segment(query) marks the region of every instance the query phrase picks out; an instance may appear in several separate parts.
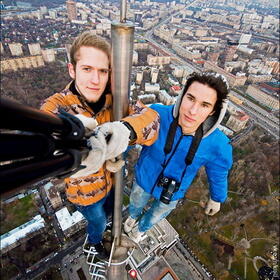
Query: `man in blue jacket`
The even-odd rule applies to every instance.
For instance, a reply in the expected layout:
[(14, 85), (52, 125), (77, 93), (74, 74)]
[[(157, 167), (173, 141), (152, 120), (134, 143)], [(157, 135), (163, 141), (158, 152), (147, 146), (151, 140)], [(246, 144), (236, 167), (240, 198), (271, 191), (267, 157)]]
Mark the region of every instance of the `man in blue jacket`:
[[(210, 197), (205, 210), (206, 215), (215, 215), (220, 209), (220, 204), (227, 199), (228, 172), (232, 165), (232, 148), (226, 135), (217, 128), (225, 115), (227, 104), (228, 85), (226, 79), (221, 75), (211, 72), (190, 74), (185, 86), (175, 105), (169, 106), (155, 104), (150, 107), (160, 114), (160, 129), (158, 138), (153, 145), (143, 147), (135, 169), (136, 181), (132, 189), (130, 197), (129, 216), (124, 225), (124, 230), (136, 241), (140, 241), (143, 237), (144, 233), (169, 214), (176, 206), (179, 200), (184, 197), (200, 167), (205, 166), (209, 184)], [(143, 210), (150, 198), (154, 199), (150, 208), (143, 214)]]

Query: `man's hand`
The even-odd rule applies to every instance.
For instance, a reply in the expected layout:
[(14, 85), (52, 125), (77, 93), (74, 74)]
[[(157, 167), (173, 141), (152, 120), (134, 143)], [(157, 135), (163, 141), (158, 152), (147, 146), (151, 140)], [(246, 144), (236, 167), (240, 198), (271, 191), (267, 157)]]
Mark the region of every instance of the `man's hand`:
[(93, 136), (88, 139), (88, 146), (89, 146), (91, 150), (90, 150), (88, 155), (81, 163), (81, 165), (87, 166), (83, 169), (82, 169), (69, 177), (73, 178), (82, 177), (90, 175), (98, 171), (103, 165), (105, 161), (106, 149), (107, 148), (106, 139), (103, 137), (98, 137), (98, 135), (94, 136)]
[(98, 137), (99, 138), (104, 138), (107, 144), (107, 148), (105, 158), (106, 160), (115, 158), (121, 154), (126, 150), (129, 143), (130, 131), (124, 124), (118, 121), (114, 121), (116, 122), (108, 122), (101, 125), (97, 127), (94, 131), (94, 132)]
[(218, 211), (219, 213), (220, 207), (220, 202), (218, 202), (214, 201), (210, 198), (207, 203), (205, 210), (205, 214), (212, 216), (216, 214)]
[(124, 159), (123, 161), (120, 155), (119, 157), (109, 160), (106, 161), (106, 169), (111, 172), (114, 173), (118, 172), (125, 164), (125, 163)]
[[(106, 163), (106, 167), (110, 172), (116, 172), (121, 169), (124, 164), (123, 160), (119, 159), (115, 161), (115, 158), (126, 150), (129, 142), (130, 131), (123, 123), (116, 121), (118, 122), (111, 122), (105, 123), (95, 128), (92, 135), (88, 141), (88, 145), (90, 149), (89, 153), (85, 160), (81, 161), (81, 165), (87, 166), (85, 168), (80, 170), (71, 176), (71, 178), (84, 177), (92, 174), (98, 171), (103, 165), (106, 160), (111, 160)], [(85, 120), (91, 119), (83, 116)]]
[(85, 128), (86, 132), (86, 134), (90, 133), (98, 126), (98, 122), (92, 117), (87, 117), (81, 114), (78, 114), (74, 116), (77, 117), (83, 124)]

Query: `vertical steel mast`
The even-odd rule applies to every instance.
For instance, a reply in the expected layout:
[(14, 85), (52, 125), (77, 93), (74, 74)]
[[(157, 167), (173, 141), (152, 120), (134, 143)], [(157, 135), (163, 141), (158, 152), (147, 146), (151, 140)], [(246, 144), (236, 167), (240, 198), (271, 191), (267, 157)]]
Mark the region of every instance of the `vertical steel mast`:
[[(112, 57), (112, 82), (113, 104), (114, 119), (119, 120), (128, 113), (128, 109), (130, 90), (130, 81), (132, 62), (134, 31), (134, 26), (130, 24), (126, 23), (126, 13), (127, 5), (126, 0), (121, 0), (120, 19), (120, 23), (111, 23), (111, 35)], [(112, 236), (113, 240), (112, 250), (113, 252), (111, 265), (108, 267), (107, 276), (109, 280), (116, 279), (127, 279), (125, 268), (125, 262), (123, 262), (127, 257), (127, 250), (129, 249), (123, 247), (122, 241), (122, 216), (123, 194), (123, 172), (122, 170), (115, 174), (115, 198), (113, 222)], [(118, 266), (117, 263), (123, 263)]]

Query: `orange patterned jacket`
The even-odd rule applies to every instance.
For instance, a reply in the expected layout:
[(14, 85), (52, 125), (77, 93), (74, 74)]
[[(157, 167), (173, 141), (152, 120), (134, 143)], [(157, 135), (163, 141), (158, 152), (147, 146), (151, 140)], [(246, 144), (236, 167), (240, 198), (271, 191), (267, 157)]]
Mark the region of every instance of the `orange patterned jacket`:
[[(111, 189), (113, 184), (113, 175), (103, 166), (99, 171), (89, 176), (76, 178), (66, 178), (65, 180), (67, 197), (72, 203), (84, 206), (93, 204), (104, 198)], [(60, 107), (72, 115), (81, 114), (85, 116), (95, 118), (99, 124), (112, 121), (113, 120), (112, 107), (112, 96), (110, 93), (106, 95), (105, 103), (101, 110), (96, 114), (81, 95), (74, 93), (70, 90), (71, 82), (62, 92), (57, 93), (46, 99), (41, 107), (41, 110), (51, 113), (57, 114)], [(159, 126), (159, 116), (155, 111), (147, 107), (139, 101), (137, 103), (129, 108), (129, 116), (122, 119), (130, 124), (136, 132), (137, 138), (132, 144), (151, 145), (155, 142), (158, 136)]]

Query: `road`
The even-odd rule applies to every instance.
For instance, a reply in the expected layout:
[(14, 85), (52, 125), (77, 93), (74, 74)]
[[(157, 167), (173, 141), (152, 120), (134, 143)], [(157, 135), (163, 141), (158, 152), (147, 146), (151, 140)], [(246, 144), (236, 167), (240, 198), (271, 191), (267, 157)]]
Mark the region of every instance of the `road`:
[(262, 127), (264, 130), (273, 136), (278, 140), (279, 138), (279, 120), (274, 116), (261, 108), (255, 104), (246, 99), (239, 94), (233, 91), (231, 91), (231, 93), (240, 99), (244, 101), (244, 103), (242, 104), (235, 104), (235, 105), (251, 117), (251, 119), (255, 121), (255, 123)]
[[(177, 15), (181, 13), (181, 10), (180, 10), (173, 13), (168, 17), (162, 20), (156, 25), (152, 28), (146, 32), (144, 36), (138, 35), (137, 36), (141, 37), (146, 40), (153, 44), (164, 51), (168, 55), (172, 57), (172, 60), (176, 60), (178, 64), (183, 65), (185, 65), (193, 69), (193, 71), (197, 71), (201, 72), (201, 70), (199, 67), (195, 66), (190, 63), (187, 62), (176, 54), (174, 51), (153, 39), (153, 33), (154, 29), (159, 27), (169, 21), (172, 17)], [(200, 0), (195, 0), (190, 3), (186, 5), (183, 9), (185, 9), (196, 3), (196, 2)]]
[(80, 239), (68, 247), (58, 252), (54, 252), (52, 253), (48, 256), (38, 262), (27, 270), (28, 272), (24, 275), (19, 276), (14, 279), (18, 280), (29, 279), (33, 279), (37, 277), (40, 274), (49, 269), (49, 267), (55, 264), (60, 264), (62, 259), (67, 255), (73, 253), (77, 248), (82, 246), (84, 241), (84, 239)]
[[(231, 90), (231, 94), (232, 94), (240, 99), (244, 102), (242, 105), (235, 105), (243, 111), (248, 114), (251, 118), (253, 120), (266, 131), (273, 136), (278, 140), (279, 138), (279, 120), (274, 116), (252, 102), (245, 98), (234, 90)], [(161, 43), (161, 44), (157, 42), (152, 38), (153, 30), (158, 27), (170, 20), (172, 16), (178, 15), (181, 11), (177, 11), (177, 12), (168, 17), (160, 22), (154, 27), (150, 30), (146, 32), (146, 34), (142, 37), (159, 48), (165, 52), (169, 55), (180, 64), (190, 67), (194, 71), (202, 72), (199, 67), (187, 62), (183, 59), (178, 56), (174, 51), (168, 48)], [(193, 4), (195, 2), (195, 1), (191, 3)]]

